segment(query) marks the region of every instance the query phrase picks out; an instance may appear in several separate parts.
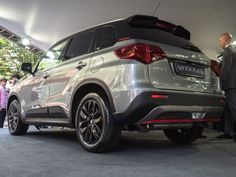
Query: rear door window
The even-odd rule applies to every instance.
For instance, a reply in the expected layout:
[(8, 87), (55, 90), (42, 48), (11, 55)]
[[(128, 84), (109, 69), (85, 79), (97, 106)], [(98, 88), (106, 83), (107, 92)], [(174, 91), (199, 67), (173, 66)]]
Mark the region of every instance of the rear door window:
[(94, 34), (94, 32), (88, 32), (86, 33), (77, 35), (74, 37), (73, 38), (69, 46), (65, 55), (65, 59), (68, 59), (83, 55), (89, 53), (89, 51)]
[(106, 26), (108, 27), (103, 27), (97, 30), (96, 33), (96, 42), (95, 47), (96, 45), (96, 50), (100, 50), (114, 45), (116, 42), (116, 37), (114, 29), (112, 26)]

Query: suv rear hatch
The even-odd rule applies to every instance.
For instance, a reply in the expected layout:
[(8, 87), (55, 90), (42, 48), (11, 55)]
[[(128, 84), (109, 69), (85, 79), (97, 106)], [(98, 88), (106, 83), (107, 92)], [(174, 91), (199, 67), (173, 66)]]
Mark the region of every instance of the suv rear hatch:
[[(209, 93), (214, 93), (219, 92), (219, 88), (218, 84), (217, 79), (211, 69), (211, 61), (195, 46), (188, 40), (190, 38), (190, 34), (187, 30), (182, 27), (174, 25), (168, 22), (161, 21), (156, 18), (152, 17), (146, 17), (140, 16), (144, 18), (143, 19), (139, 17), (133, 18), (129, 20), (131, 34), (133, 39), (137, 39), (138, 43), (157, 47), (161, 49), (162, 56), (164, 53), (165, 57), (153, 59), (148, 65), (149, 75), (150, 80), (154, 87), (161, 89), (202, 92)], [(154, 27), (150, 24), (154, 23)], [(149, 19), (150, 21), (146, 20)]]

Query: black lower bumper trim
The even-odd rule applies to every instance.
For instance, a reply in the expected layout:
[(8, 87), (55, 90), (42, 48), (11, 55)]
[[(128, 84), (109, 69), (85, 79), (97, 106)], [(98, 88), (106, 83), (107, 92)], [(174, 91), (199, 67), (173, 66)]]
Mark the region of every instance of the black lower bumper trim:
[[(133, 123), (139, 124), (146, 121), (155, 120), (187, 120), (203, 121), (208, 120), (216, 121), (216, 120), (221, 118), (222, 116), (224, 104), (221, 100), (222, 96), (220, 95), (209, 95), (205, 94), (193, 93), (171, 92), (164, 91), (162, 92), (146, 92), (142, 93), (135, 98), (130, 105), (126, 111), (122, 113), (118, 113), (113, 115), (116, 122), (120, 123), (129, 124), (135, 124)], [(157, 99), (152, 95), (158, 95), (166, 95), (166, 97), (158, 97)], [(203, 118), (200, 116), (204, 114)]]

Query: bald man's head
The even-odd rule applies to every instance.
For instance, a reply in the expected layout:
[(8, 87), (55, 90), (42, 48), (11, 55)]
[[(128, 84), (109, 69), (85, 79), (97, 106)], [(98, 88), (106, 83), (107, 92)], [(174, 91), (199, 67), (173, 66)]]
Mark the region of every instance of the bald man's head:
[(219, 38), (219, 43), (220, 47), (224, 49), (226, 46), (226, 45), (230, 44), (232, 39), (232, 35), (228, 33), (223, 33)]

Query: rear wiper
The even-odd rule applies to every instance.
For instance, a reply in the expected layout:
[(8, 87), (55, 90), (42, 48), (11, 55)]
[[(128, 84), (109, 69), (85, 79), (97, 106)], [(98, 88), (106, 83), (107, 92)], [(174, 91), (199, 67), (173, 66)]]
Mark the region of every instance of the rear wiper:
[(183, 48), (189, 50), (196, 51), (197, 52), (201, 52), (201, 51), (198, 47), (191, 45), (186, 45), (181, 48)]

